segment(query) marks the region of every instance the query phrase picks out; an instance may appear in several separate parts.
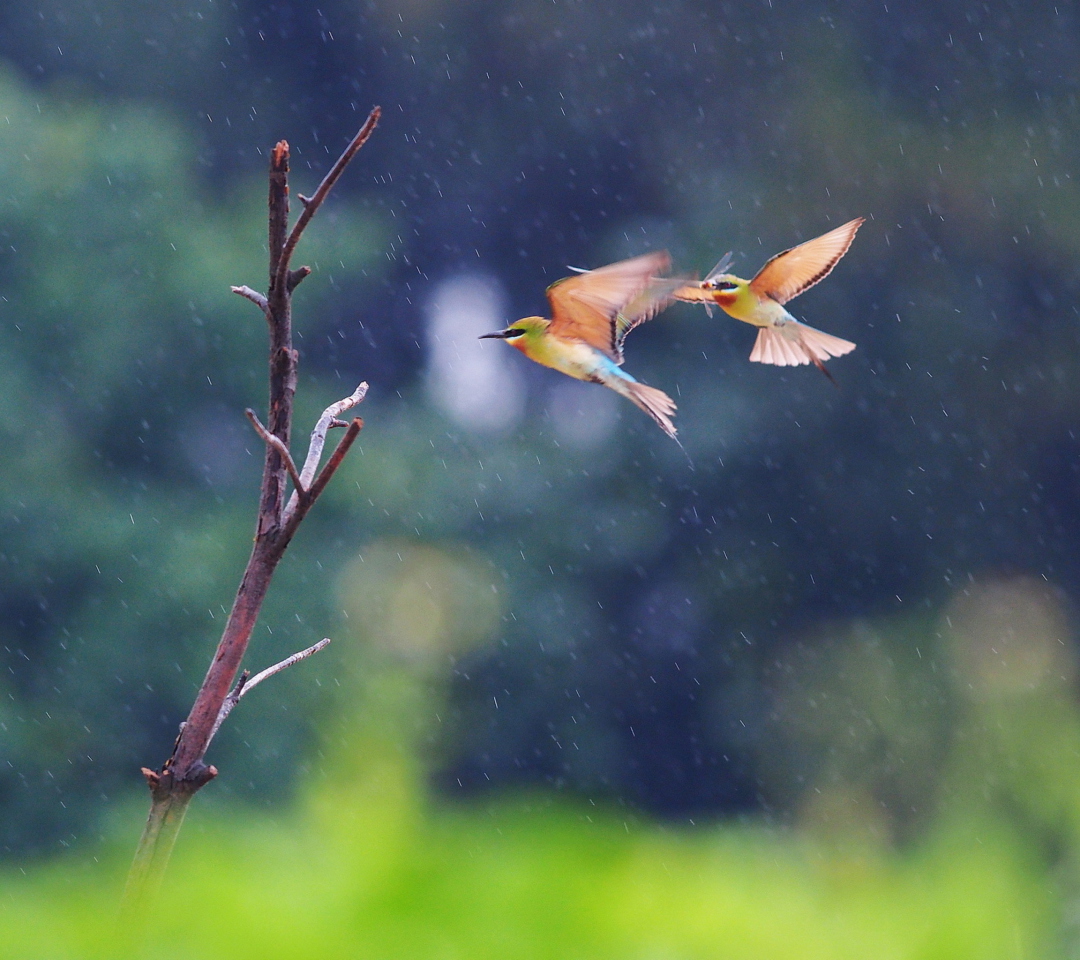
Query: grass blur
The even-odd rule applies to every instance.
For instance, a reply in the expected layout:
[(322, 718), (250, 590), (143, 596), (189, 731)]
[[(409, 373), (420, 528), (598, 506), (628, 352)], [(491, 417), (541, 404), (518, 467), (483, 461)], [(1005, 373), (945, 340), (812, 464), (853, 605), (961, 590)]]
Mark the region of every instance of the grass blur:
[(200, 803), (190, 816), (159, 908), (142, 931), (116, 931), (113, 913), (130, 843), (115, 841), (108, 856), (92, 868), (61, 863), (6, 873), (0, 885), (0, 934), (5, 958), (213, 957), (550, 958), (583, 957), (898, 958), (1047, 956), (1054, 937), (1052, 896), (1015, 834), (1002, 822), (942, 822), (923, 840), (901, 854), (876, 845), (830, 843), (787, 830), (745, 826), (660, 827), (612, 810), (532, 796), (451, 808), (427, 806), (398, 765), (389, 764), (349, 784), (328, 779), (292, 817), (277, 821), (231, 810), (210, 817)]
[[(1068, 957), (1080, 820), (1080, 779), (1061, 762), (1080, 753), (1080, 712), (1067, 692), (1070, 664), (1056, 638), (1065, 626), (1065, 609), (1052, 591), (1023, 577), (962, 589), (940, 618), (942, 648), (967, 692), (940, 757), (917, 746), (933, 739), (889, 724), (889, 701), (917, 704), (920, 688), (884, 654), (890, 631), (932, 650), (911, 624), (893, 622), (838, 631), (835, 643), (817, 641), (818, 659), (800, 663), (801, 695), (790, 677), (777, 699), (791, 741), (804, 753), (826, 756), (804, 787), (787, 818), (659, 824), (618, 805), (536, 791), (449, 803), (426, 791), (432, 733), (446, 707), (446, 684), (424, 654), (455, 636), (453, 608), (473, 611), (461, 628), (476, 622), (476, 610), (439, 588), (440, 576), (467, 594), (467, 568), (431, 550), (417, 550), (393, 564), (373, 550), (368, 571), (344, 575), (375, 603), (365, 629), (401, 629), (404, 651), (370, 649), (342, 675), (349, 685), (300, 798), (275, 816), (219, 800), (212, 785), (192, 806), (159, 904), (141, 927), (116, 928), (116, 905), (140, 812), (137, 803), (122, 806), (94, 864), (71, 857), (6, 869), (0, 880), (0, 941), (4, 958), (224, 957), (245, 958), (847, 958)], [(930, 810), (912, 818), (895, 807), (905, 772)], [(403, 608), (397, 587), (418, 576), (433, 584), (427, 603)], [(868, 729), (905, 771), (885, 771), (865, 743)]]

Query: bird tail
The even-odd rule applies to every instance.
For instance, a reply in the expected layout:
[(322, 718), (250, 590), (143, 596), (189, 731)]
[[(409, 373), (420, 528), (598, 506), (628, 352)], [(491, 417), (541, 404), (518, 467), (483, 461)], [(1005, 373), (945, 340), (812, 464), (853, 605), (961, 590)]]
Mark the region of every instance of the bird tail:
[(828, 334), (795, 320), (789, 320), (784, 323), (760, 328), (750, 359), (752, 361), (783, 366), (812, 363), (824, 372), (823, 362), (831, 357), (843, 356), (856, 348), (854, 343)]
[(676, 409), (676, 404), (670, 397), (660, 390), (637, 381), (628, 380), (620, 381), (625, 391), (624, 395), (650, 416), (664, 431), (670, 438), (677, 439), (677, 431), (671, 418)]

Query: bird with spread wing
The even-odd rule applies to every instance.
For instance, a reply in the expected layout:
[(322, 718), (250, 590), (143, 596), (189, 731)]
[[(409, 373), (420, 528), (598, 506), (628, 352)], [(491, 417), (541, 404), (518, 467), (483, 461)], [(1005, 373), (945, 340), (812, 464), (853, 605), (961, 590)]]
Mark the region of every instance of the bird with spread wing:
[(679, 300), (703, 303), (708, 310), (714, 302), (732, 317), (758, 327), (759, 332), (749, 360), (782, 366), (812, 363), (829, 378), (833, 379), (823, 365), (827, 359), (844, 355), (855, 349), (855, 343), (825, 333), (798, 321), (785, 309), (784, 304), (826, 277), (848, 250), (864, 218), (857, 218), (823, 235), (775, 255), (748, 281), (727, 273), (732, 255), (726, 254), (705, 280), (678, 288), (672, 295)]
[(647, 414), (671, 437), (676, 439), (676, 429), (671, 418), (677, 406), (664, 392), (638, 381), (621, 369), (623, 341), (629, 332), (673, 302), (673, 291), (686, 283), (686, 278), (660, 276), (670, 268), (670, 258), (666, 251), (653, 252), (559, 280), (548, 287), (546, 293), (551, 309), (551, 320), (537, 316), (522, 318), (501, 331), (483, 335), (480, 339), (503, 339), (532, 360), (579, 380), (600, 383), (630, 400)]

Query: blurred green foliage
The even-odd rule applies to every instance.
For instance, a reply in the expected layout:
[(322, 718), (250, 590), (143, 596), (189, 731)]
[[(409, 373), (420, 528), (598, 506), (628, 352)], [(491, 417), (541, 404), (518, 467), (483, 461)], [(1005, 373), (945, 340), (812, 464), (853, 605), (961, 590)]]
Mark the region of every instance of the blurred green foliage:
[(748, 829), (674, 832), (624, 823), (606, 810), (586, 815), (538, 800), (500, 802), (473, 815), (439, 813), (403, 829), (397, 812), (371, 810), (336, 825), (272, 825), (228, 817), (201, 831), (193, 824), (168, 889), (169, 908), (157, 912), (147, 933), (118, 935), (113, 928), (118, 869), (37, 870), (18, 884), (5, 883), (0, 916), (6, 955), (13, 958), (157, 956), (214, 957), (606, 957), (649, 956), (765, 958), (890, 956), (900, 958), (1050, 956), (1049, 895), (1026, 870), (1012, 838), (987, 830), (977, 838), (967, 829), (941, 835), (901, 861), (872, 851), (837, 851)]
[[(364, 957), (613, 957), (642, 956), (779, 958), (888, 956), (897, 958), (1063, 956), (1059, 906), (1027, 839), (977, 788), (956, 799), (918, 841), (897, 853), (882, 836), (856, 829), (861, 816), (850, 808), (871, 798), (849, 796), (833, 805), (834, 828), (787, 831), (750, 825), (659, 827), (610, 805), (570, 805), (543, 794), (509, 796), (481, 804), (433, 805), (424, 795), (416, 762), (416, 719), (441, 710), (438, 685), (377, 656), (365, 663), (366, 708), (347, 711), (294, 811), (274, 818), (208, 800), (191, 812), (160, 906), (140, 925), (116, 927), (115, 896), (133, 837), (132, 821), (114, 829), (94, 864), (64, 860), (7, 872), (0, 882), (0, 929), (6, 957)], [(1027, 740), (993, 759), (1007, 762), (1039, 746)], [(966, 787), (976, 787), (988, 769), (968, 765)], [(1073, 737), (1080, 731), (1076, 708), (1066, 717)], [(133, 819), (140, 811), (128, 807), (117, 813)]]

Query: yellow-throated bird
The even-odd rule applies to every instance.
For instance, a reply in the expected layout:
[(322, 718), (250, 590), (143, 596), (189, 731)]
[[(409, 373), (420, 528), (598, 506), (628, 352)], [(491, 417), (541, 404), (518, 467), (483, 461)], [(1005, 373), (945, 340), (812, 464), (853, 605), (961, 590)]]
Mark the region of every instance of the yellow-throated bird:
[(522, 318), (501, 331), (484, 335), (480, 338), (503, 339), (532, 360), (576, 379), (603, 384), (633, 402), (655, 420), (668, 436), (676, 439), (676, 429), (671, 419), (677, 405), (661, 390), (645, 385), (620, 369), (623, 359), (622, 346), (627, 333), (671, 303), (674, 289), (686, 283), (686, 278), (661, 278), (670, 265), (670, 256), (661, 250), (556, 281), (546, 289), (552, 316), (550, 320), (537, 316)]
[(855, 343), (824, 333), (797, 320), (782, 306), (826, 277), (848, 250), (864, 218), (857, 218), (823, 235), (775, 255), (748, 281), (727, 273), (731, 260), (731, 253), (726, 254), (704, 281), (675, 289), (673, 296), (679, 300), (704, 303), (708, 309), (714, 302), (731, 316), (760, 328), (749, 360), (782, 366), (812, 363), (832, 380), (822, 363), (831, 357), (839, 357), (855, 349)]

